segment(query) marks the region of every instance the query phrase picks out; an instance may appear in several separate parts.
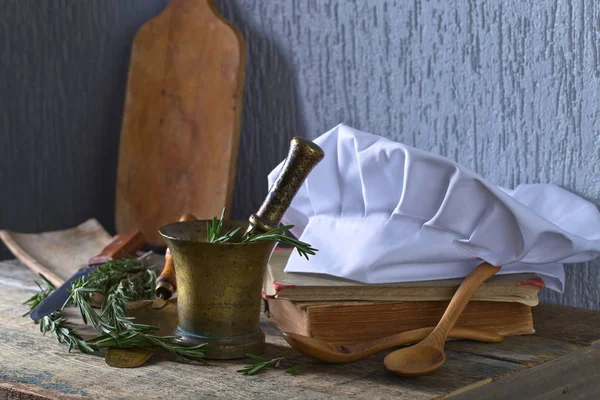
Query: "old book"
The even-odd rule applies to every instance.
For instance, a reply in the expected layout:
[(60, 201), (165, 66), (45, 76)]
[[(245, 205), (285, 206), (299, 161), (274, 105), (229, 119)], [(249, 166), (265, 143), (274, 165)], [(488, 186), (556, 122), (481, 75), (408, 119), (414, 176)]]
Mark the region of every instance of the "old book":
[[(463, 279), (459, 279), (381, 284), (365, 284), (358, 282), (326, 275), (312, 274), (287, 273), (283, 270), (292, 251), (286, 250), (277, 250), (272, 256), (265, 273), (263, 290), (266, 297), (299, 301), (346, 301), (357, 300), (380, 301), (425, 301), (450, 300)], [(545, 286), (543, 280), (534, 274), (510, 274), (494, 276), (480, 287), (472, 299), (477, 301), (516, 302), (532, 306), (538, 305), (538, 291)]]
[[(375, 339), (401, 332), (436, 325), (448, 305), (448, 301), (374, 302), (296, 302), (271, 298), (266, 300), (266, 311), (270, 322), (284, 332), (291, 332), (339, 343), (361, 342)], [(491, 331), (504, 335), (521, 335), (535, 333), (530, 306), (516, 302), (499, 302), (480, 301), (469, 303), (455, 326), (476, 328)]]

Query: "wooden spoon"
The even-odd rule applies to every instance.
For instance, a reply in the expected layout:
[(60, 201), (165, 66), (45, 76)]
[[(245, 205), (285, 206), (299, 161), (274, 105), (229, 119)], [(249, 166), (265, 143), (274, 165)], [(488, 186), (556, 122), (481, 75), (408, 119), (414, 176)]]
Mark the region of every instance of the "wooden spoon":
[[(283, 337), (290, 346), (302, 354), (329, 363), (346, 363), (355, 361), (366, 357), (386, 349), (406, 345), (417, 342), (423, 339), (433, 331), (434, 327), (428, 327), (402, 332), (397, 334), (366, 342), (348, 345), (340, 345), (329, 342), (325, 340), (305, 336), (294, 333), (284, 332)], [(456, 339), (468, 339), (486, 342), (502, 342), (504, 337), (492, 332), (466, 328), (455, 328), (450, 332), (449, 337)]]
[(445, 340), (474, 293), (482, 283), (495, 274), (501, 268), (484, 263), (476, 267), (464, 280), (457, 290), (438, 324), (430, 334), (422, 341), (415, 345), (394, 351), (385, 357), (384, 362), (386, 368), (397, 375), (404, 376), (413, 376), (426, 374), (434, 371), (443, 365), (446, 359), (444, 348)]
[[(176, 279), (174, 263), (169, 249), (167, 248), (165, 256), (165, 262), (164, 267), (160, 275), (156, 280), (155, 295), (156, 297), (153, 303), (152, 308), (159, 309), (165, 306), (168, 300), (172, 297), (176, 290)], [(179, 222), (198, 220), (193, 214), (185, 214), (180, 217)]]

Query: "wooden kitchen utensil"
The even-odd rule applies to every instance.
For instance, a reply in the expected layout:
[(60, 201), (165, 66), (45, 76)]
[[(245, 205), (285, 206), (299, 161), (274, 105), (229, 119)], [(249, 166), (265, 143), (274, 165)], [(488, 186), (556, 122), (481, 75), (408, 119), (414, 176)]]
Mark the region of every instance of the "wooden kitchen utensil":
[(474, 293), (480, 286), (484, 282), (496, 273), (501, 268), (484, 263), (476, 267), (464, 280), (457, 290), (438, 324), (430, 334), (422, 341), (415, 345), (397, 350), (387, 355), (384, 360), (386, 368), (397, 375), (404, 376), (411, 376), (427, 374), (436, 370), (443, 365), (446, 359), (444, 348), (445, 341), (453, 327)]
[[(170, 299), (176, 290), (176, 280), (174, 263), (169, 249), (167, 248), (165, 256), (165, 262), (164, 267), (159, 277), (157, 278), (156, 283), (155, 294), (157, 298), (153, 305), (156, 308), (162, 308), (167, 300)], [(193, 214), (185, 214), (180, 217), (179, 222), (190, 221), (197, 219)]]
[(157, 232), (159, 227), (178, 219), (182, 210), (188, 210), (202, 220), (220, 214), (223, 208), (230, 210), (238, 150), (245, 65), (245, 45), (241, 34), (220, 16), (211, 0), (172, 0), (162, 13), (142, 26), (133, 41), (121, 135), (116, 194), (116, 227), (118, 232), (139, 228), (150, 244), (163, 247), (164, 243)]
[(21, 233), (4, 230), (0, 231), (0, 238), (17, 258), (25, 265), (35, 272), (43, 274), (54, 286), (59, 287), (83, 265), (87, 264), (89, 259), (110, 243), (112, 239), (111, 235), (94, 219), (90, 219), (71, 229), (35, 233)]
[[(75, 227), (63, 230), (34, 233), (21, 233), (4, 230), (0, 230), (0, 238), (20, 261), (34, 272), (43, 274), (54, 286), (59, 287), (83, 265), (87, 264), (90, 258), (96, 254), (109, 244), (113, 238), (95, 219), (90, 219)], [(154, 253), (147, 257), (148, 265), (164, 265), (164, 256)]]
[[(433, 331), (434, 327), (427, 327), (408, 331), (366, 342), (347, 345), (341, 345), (329, 342), (325, 340), (301, 335), (294, 333), (283, 332), (282, 334), (287, 343), (293, 348), (302, 354), (328, 363), (346, 363), (356, 361), (384, 350), (395, 347), (402, 346), (417, 342), (425, 338)], [(476, 329), (462, 328), (454, 328), (449, 332), (449, 337), (455, 339), (467, 339), (485, 342), (499, 343), (503, 341), (504, 337), (495, 333)]]

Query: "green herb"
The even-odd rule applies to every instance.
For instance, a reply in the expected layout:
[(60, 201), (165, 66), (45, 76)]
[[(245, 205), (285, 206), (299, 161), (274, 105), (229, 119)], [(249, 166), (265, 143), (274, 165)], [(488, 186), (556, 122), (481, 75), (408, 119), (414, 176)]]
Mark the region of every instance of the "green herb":
[(96, 351), (93, 346), (88, 343), (84, 340), (69, 327), (65, 326), (65, 320), (61, 318), (58, 312), (53, 313), (40, 319), (40, 330), (42, 333), (51, 332), (60, 343), (67, 343), (69, 346), (69, 353), (74, 348), (83, 353), (92, 354)]
[(174, 341), (178, 336), (166, 336), (160, 337), (148, 334), (147, 333), (146, 339), (158, 346), (159, 346), (173, 354), (184, 358), (191, 359), (196, 361), (205, 362), (203, 358), (206, 351), (207, 344), (205, 343), (198, 345), (191, 345)]
[(252, 231), (246, 233), (241, 241), (243, 243), (265, 241), (277, 241), (288, 245), (295, 248), (299, 254), (309, 260), (309, 255), (315, 255), (318, 250), (314, 248), (309, 244), (285, 235), (285, 233), (295, 226), (291, 225), (287, 225), (266, 232), (253, 234)]
[[(251, 365), (246, 366), (238, 371), (236, 371), (245, 375), (255, 375), (264, 371), (271, 368), (278, 368), (283, 360), (286, 358), (282, 357), (279, 357), (271, 359), (264, 358), (259, 356), (248, 353), (246, 356), (259, 362), (258, 363)], [(284, 371), (289, 374), (294, 374), (300, 371), (302, 367), (298, 364), (295, 364)]]
[[(300, 255), (309, 260), (309, 255), (315, 255), (318, 250), (314, 248), (309, 244), (286, 235), (285, 233), (295, 226), (293, 225), (282, 226), (262, 233), (257, 233), (252, 229), (244, 234), (238, 243), (246, 243), (266, 241), (275, 241), (283, 243), (296, 249)], [(235, 243), (234, 238), (241, 228), (236, 228), (224, 234), (222, 234), (225, 209), (223, 209), (220, 219), (213, 217), (212, 221), (206, 223), (207, 227), (207, 241), (211, 243), (224, 243), (228, 242)]]
[(225, 208), (223, 208), (221, 215), (219, 219), (215, 216), (212, 218), (212, 222), (207, 222), (207, 241), (210, 243), (223, 243), (232, 241), (234, 236), (241, 228), (237, 228), (232, 230), (222, 235), (223, 224), (224, 218)]
[(36, 281), (35, 282), (40, 290), (39, 292), (35, 294), (23, 303), (30, 306), (30, 310), (23, 315), (23, 317), (27, 316), (47, 297), (56, 289), (54, 285), (49, 281), (48, 281), (46, 277), (41, 274), (39, 274), (42, 279), (42, 285)]
[[(178, 356), (198, 361), (204, 361), (205, 345), (194, 345), (176, 341), (177, 336), (157, 336), (152, 334), (159, 329), (154, 326), (136, 323), (134, 318), (126, 316), (128, 302), (132, 300), (152, 298), (157, 275), (144, 264), (144, 256), (139, 259), (113, 260), (101, 266), (86, 280), (81, 278), (72, 283), (69, 297), (63, 306), (73, 305), (78, 309), (85, 324), (91, 325), (100, 334), (88, 340), (84, 340), (65, 324), (65, 320), (57, 312), (40, 319), (40, 329), (43, 333), (51, 332), (59, 342), (69, 344), (69, 352), (74, 348), (84, 353), (92, 354), (106, 347), (126, 348), (139, 347), (160, 347)], [(30, 305), (30, 312), (55, 289), (43, 276), (44, 286), (38, 284), (40, 291), (24, 303)], [(92, 307), (91, 297), (94, 293), (104, 297), (99, 313)]]
[[(40, 326), (40, 331), (44, 334), (47, 332), (51, 332), (59, 342), (69, 344), (69, 352), (74, 348), (84, 353), (93, 353), (94, 349), (88, 344), (69, 327), (65, 325), (65, 320), (61, 318), (58, 312), (55, 312), (42, 318), (39, 322)], [(30, 310), (22, 316), (28, 316), (33, 310), (36, 307), (55, 290), (55, 286), (44, 277), (41, 273), (42, 283), (35, 282), (39, 288), (40, 291), (24, 302), (25, 305), (29, 305)]]

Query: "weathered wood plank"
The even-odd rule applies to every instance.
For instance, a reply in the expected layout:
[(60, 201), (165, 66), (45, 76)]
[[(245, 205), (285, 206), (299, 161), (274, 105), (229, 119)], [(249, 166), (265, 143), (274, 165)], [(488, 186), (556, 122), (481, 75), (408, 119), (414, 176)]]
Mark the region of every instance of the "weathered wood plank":
[(497, 381), (483, 387), (472, 390), (459, 396), (452, 397), (452, 399), (471, 400), (502, 399), (530, 399), (534, 398), (539, 400), (560, 398), (569, 399), (600, 399), (600, 343), (591, 347), (583, 348), (549, 362), (527, 370), (523, 372)]
[[(445, 398), (525, 370), (530, 363), (538, 363), (582, 346), (563, 342), (559, 339), (530, 337), (508, 338), (508, 344), (479, 344), (455, 342), (449, 345), (447, 364), (435, 374), (421, 377), (401, 379), (388, 372), (382, 364), (385, 353), (375, 355), (359, 362), (345, 365), (329, 365), (300, 356), (284, 342), (277, 330), (263, 320), (262, 326), (268, 341), (267, 357), (287, 356), (286, 365), (300, 362), (304, 371), (295, 376), (288, 376), (280, 370), (273, 370), (254, 377), (243, 376), (235, 372), (249, 360), (211, 362), (207, 365), (177, 361), (165, 354), (155, 354), (145, 366), (134, 369), (118, 370), (105, 365), (103, 358), (76, 353), (68, 353), (66, 348), (56, 343), (53, 337), (43, 336), (29, 319), (20, 317), (27, 309), (21, 303), (37, 290), (33, 282), (35, 275), (17, 262), (0, 262), (0, 287), (4, 294), (0, 301), (0, 372), (0, 397), (23, 392), (23, 398), (40, 395), (56, 398), (56, 393), (66, 396), (86, 396), (90, 398), (120, 398), (171, 399), (205, 397), (235, 399), (261, 398), (265, 400), (285, 398), (308, 399), (350, 398), (367, 399), (422, 399)], [(600, 332), (600, 322), (593, 331)]]
[(78, 395), (76, 396), (68, 395), (62, 392), (51, 389), (43, 388), (30, 384), (22, 384), (5, 382), (3, 379), (0, 379), (0, 394), (4, 400), (77, 400), (83, 398)]
[(546, 338), (538, 336), (515, 336), (511, 337), (506, 337), (504, 342), (491, 346), (489, 344), (470, 341), (451, 341), (446, 344), (446, 348), (461, 353), (470, 353), (490, 358), (518, 363), (526, 366), (531, 367), (577, 350), (583, 346), (559, 340)]
[(589, 345), (600, 339), (600, 312), (563, 306), (534, 307), (532, 311), (537, 336), (547, 337), (579, 344), (584, 345)]

